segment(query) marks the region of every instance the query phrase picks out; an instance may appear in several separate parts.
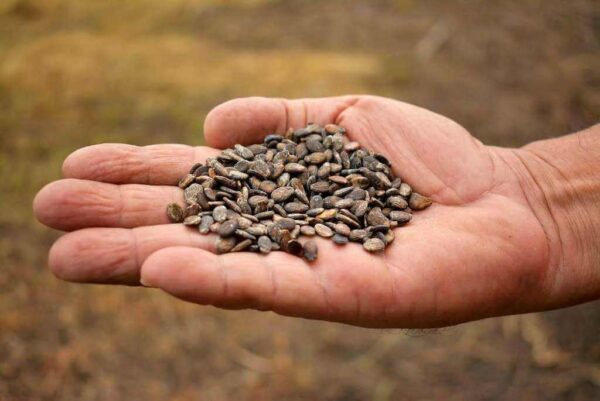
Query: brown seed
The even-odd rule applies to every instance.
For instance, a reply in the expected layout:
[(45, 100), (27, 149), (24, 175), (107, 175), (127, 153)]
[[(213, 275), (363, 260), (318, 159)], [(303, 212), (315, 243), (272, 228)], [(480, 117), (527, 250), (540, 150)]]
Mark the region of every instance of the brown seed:
[(348, 152), (353, 152), (361, 148), (359, 143), (354, 141), (355, 142), (351, 142), (347, 143), (344, 147), (344, 150)]
[(318, 165), (323, 163), (328, 160), (327, 159), (327, 154), (324, 152), (317, 152), (309, 154), (305, 158), (304, 156), (305, 163), (306, 162), (310, 164), (316, 164)]
[(188, 174), (185, 176), (179, 181), (178, 186), (183, 189), (187, 187), (191, 184), (194, 183), (196, 176), (192, 174)]
[(418, 193), (414, 192), (411, 193), (408, 204), (412, 210), (422, 210), (428, 207), (432, 204), (432, 200), (429, 198)]
[(368, 201), (356, 201), (353, 210), (355, 216), (360, 218), (361, 217), (365, 215), (368, 209)]
[(235, 237), (230, 237), (226, 238), (218, 237), (215, 242), (215, 247), (217, 254), (221, 254), (229, 252), (235, 247), (237, 241)]
[(350, 232), (349, 239), (356, 242), (361, 242), (368, 237), (368, 234), (366, 230), (360, 229), (355, 229)]
[(227, 210), (225, 206), (218, 206), (212, 211), (212, 216), (215, 221), (220, 223), (224, 222), (227, 218)]
[(373, 238), (366, 240), (363, 244), (363, 248), (368, 251), (371, 252), (375, 252), (382, 251), (385, 247), (385, 245), (383, 241), (377, 238)]
[(211, 231), (210, 228), (214, 222), (214, 218), (210, 215), (205, 215), (207, 216), (203, 216), (201, 222), (199, 226), (199, 232), (202, 234), (207, 234)]
[(375, 207), (369, 212), (367, 216), (367, 220), (368, 224), (373, 226), (376, 225), (389, 225), (389, 222), (379, 207)]
[(283, 202), (287, 200), (292, 196), (294, 195), (294, 188), (286, 186), (275, 189), (271, 194), (271, 198), (277, 202)]
[(308, 262), (312, 262), (317, 259), (318, 253), (318, 249), (317, 245), (315, 241), (309, 240), (304, 244), (303, 249), (303, 256)]
[(328, 209), (316, 216), (318, 219), (325, 220), (330, 220), (336, 217), (338, 212), (337, 209)]
[(236, 180), (244, 180), (248, 178), (248, 174), (245, 173), (234, 169), (233, 169), (229, 171), (229, 178)]
[(201, 216), (197, 215), (191, 215), (193, 216), (189, 216), (184, 219), (183, 224), (187, 226), (195, 226), (200, 224), (202, 219)]
[(292, 230), (296, 227), (296, 223), (293, 219), (289, 218), (281, 218), (275, 223), (280, 229), (285, 230), (291, 231)]
[(174, 223), (179, 223), (183, 221), (184, 219), (184, 212), (183, 208), (179, 205), (175, 203), (172, 203), (167, 206), (167, 215), (170, 221)]
[(222, 223), (219, 229), (219, 235), (222, 237), (227, 237), (232, 236), (239, 227), (239, 224), (237, 220), (228, 220)]
[(308, 205), (298, 202), (291, 202), (286, 204), (285, 204), (284, 208), (287, 213), (303, 213), (307, 211), (308, 209)]
[(302, 235), (309, 236), (314, 236), (316, 233), (315, 228), (309, 225), (305, 225), (300, 227), (300, 232)]
[(333, 242), (339, 245), (343, 245), (348, 243), (349, 242), (348, 237), (339, 234), (335, 234), (333, 237)]
[(412, 192), (412, 189), (410, 185), (406, 183), (401, 183), (399, 187), (398, 187), (400, 195), (406, 198), (410, 196)]
[(230, 251), (231, 252), (239, 252), (244, 250), (249, 247), (252, 243), (252, 240), (250, 239), (245, 239), (233, 247)]
[(254, 153), (249, 149), (242, 145), (238, 144), (237, 143), (234, 147), (235, 152), (240, 156), (245, 159), (249, 160), (253, 159), (254, 155)]
[(263, 235), (258, 238), (258, 242), (257, 243), (259, 247), (259, 251), (266, 254), (267, 253), (271, 252), (273, 244), (271, 240), (268, 236)]
[(246, 232), (254, 236), (260, 236), (268, 234), (267, 233), (267, 227), (261, 224), (256, 224), (246, 229)]
[(393, 196), (389, 198), (388, 197), (387, 204), (390, 206), (396, 209), (404, 209), (408, 206), (408, 202), (403, 198), (400, 196)]
[(184, 190), (184, 197), (186, 201), (186, 203), (190, 204), (193, 203), (198, 203), (197, 194), (204, 190), (203, 189), (203, 188), (200, 184), (194, 183), (190, 185)]
[(347, 237), (348, 236), (349, 236), (351, 232), (350, 228), (346, 224), (342, 223), (337, 223), (336, 225), (335, 223), (334, 229), (336, 233)]
[(330, 183), (326, 181), (318, 181), (309, 186), (311, 191), (321, 193), (325, 193), (329, 192)]
[(346, 177), (340, 176), (329, 176), (328, 179), (333, 182), (337, 184), (343, 185), (347, 185), (348, 183), (348, 181)]
[(394, 211), (390, 212), (390, 219), (399, 223), (406, 223), (410, 221), (412, 217), (412, 215), (411, 214), (404, 211)]
[(271, 194), (277, 188), (277, 184), (275, 182), (268, 180), (266, 180), (260, 183), (259, 189), (263, 191), (268, 194)]
[(316, 224), (315, 227), (316, 234), (317, 234), (322, 237), (326, 238), (330, 238), (334, 235), (333, 230), (325, 225), (321, 224)]
[(341, 209), (349, 209), (353, 207), (355, 202), (354, 200), (350, 199), (343, 199), (337, 202), (336, 201), (335, 207)]
[(290, 163), (285, 165), (285, 171), (291, 173), (302, 173), (306, 171), (306, 167), (300, 164), (296, 163)]

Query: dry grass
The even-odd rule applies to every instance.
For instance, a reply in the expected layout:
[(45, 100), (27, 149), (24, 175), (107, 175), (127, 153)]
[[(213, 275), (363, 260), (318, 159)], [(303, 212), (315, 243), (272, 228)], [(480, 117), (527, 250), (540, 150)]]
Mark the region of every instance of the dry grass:
[(201, 143), (202, 118), (212, 106), (235, 96), (258, 95), (297, 97), (359, 92), (382, 94), (416, 102), (455, 118), (488, 143), (515, 146), (537, 138), (561, 134), (598, 121), (600, 106), (598, 86), (598, 32), (594, 30), (593, 2), (548, 0), (395, 1), (159, 0), (3, 0), (0, 6), (0, 265), (0, 401), (41, 400), (280, 400), (324, 399), (329, 400), (466, 400), (588, 400), (600, 395), (600, 309), (594, 304), (557, 312), (489, 320), (433, 332), (374, 331), (250, 312), (227, 312), (180, 303), (151, 290), (71, 285), (55, 280), (45, 269), (47, 249), (58, 233), (50, 232), (33, 221), (30, 210), (32, 197), (43, 184), (59, 177), (61, 159), (78, 147), (107, 140), (143, 144), (162, 142)]

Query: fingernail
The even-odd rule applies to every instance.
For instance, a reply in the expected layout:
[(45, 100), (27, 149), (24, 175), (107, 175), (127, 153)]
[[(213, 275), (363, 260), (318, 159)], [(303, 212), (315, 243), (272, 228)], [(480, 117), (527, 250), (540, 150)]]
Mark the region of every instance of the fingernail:
[(143, 276), (141, 279), (140, 277), (140, 283), (143, 287), (150, 288), (157, 288), (155, 287), (144, 280)]

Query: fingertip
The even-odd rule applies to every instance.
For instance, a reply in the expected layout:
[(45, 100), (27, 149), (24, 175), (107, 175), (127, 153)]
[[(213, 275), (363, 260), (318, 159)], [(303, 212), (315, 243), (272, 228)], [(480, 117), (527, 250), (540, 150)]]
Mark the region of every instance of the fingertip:
[(56, 202), (56, 197), (60, 195), (61, 192), (60, 187), (60, 181), (52, 182), (44, 186), (35, 196), (33, 202), (33, 209), (34, 215), (39, 222), (50, 227), (54, 220), (53, 206)]
[(63, 177), (68, 178), (74, 178), (77, 176), (76, 173), (79, 169), (78, 168), (80, 165), (80, 161), (89, 151), (89, 146), (87, 147), (81, 148), (74, 151), (67, 156), (63, 162), (61, 170)]
[(51, 246), (48, 257), (48, 266), (54, 276), (62, 280), (69, 281), (78, 281), (70, 274), (68, 269), (65, 268), (67, 260), (69, 256), (69, 248), (68, 244), (69, 240), (67, 237), (68, 233), (60, 238)]
[(280, 100), (262, 97), (247, 97), (230, 100), (215, 107), (207, 115), (204, 125), (204, 134), (207, 145), (223, 149), (236, 143), (254, 143), (267, 134), (283, 128), (281, 119), (283, 107)]

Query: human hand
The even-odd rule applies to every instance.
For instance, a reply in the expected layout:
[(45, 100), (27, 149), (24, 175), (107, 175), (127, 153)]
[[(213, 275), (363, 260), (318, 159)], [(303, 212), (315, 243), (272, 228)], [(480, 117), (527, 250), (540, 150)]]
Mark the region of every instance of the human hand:
[[(156, 287), (184, 300), (231, 309), (250, 308), (273, 311), (286, 315), (328, 320), (372, 327), (426, 327), (441, 326), (492, 316), (553, 308), (588, 299), (590, 291), (578, 291), (556, 282), (561, 258), (566, 257), (550, 231), (552, 223), (542, 218), (544, 207), (531, 183), (522, 151), (484, 146), (453, 121), (420, 108), (388, 99), (366, 96), (351, 96), (335, 98), (296, 100), (253, 98), (232, 100), (214, 109), (205, 120), (205, 140), (215, 148), (178, 145), (133, 146), (120, 144), (95, 145), (78, 150), (66, 159), (62, 170), (66, 178), (50, 184), (40, 191), (33, 204), (36, 215), (43, 224), (70, 232), (53, 244), (48, 261), (55, 275), (66, 280), (80, 282), (139, 284)], [(264, 135), (306, 125), (308, 121), (321, 124), (334, 123), (345, 126), (349, 138), (385, 155), (392, 163), (394, 172), (418, 191), (433, 198), (435, 205), (416, 215), (409, 225), (396, 230), (396, 240), (381, 254), (366, 253), (358, 243), (340, 247), (328, 240), (318, 239), (319, 258), (312, 264), (280, 251), (265, 255), (249, 253), (214, 254), (213, 238), (202, 236), (179, 224), (169, 224), (164, 209), (169, 202), (182, 202), (182, 191), (174, 185), (193, 163), (218, 154), (217, 148), (260, 142)]]

